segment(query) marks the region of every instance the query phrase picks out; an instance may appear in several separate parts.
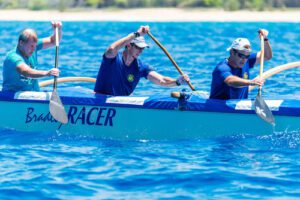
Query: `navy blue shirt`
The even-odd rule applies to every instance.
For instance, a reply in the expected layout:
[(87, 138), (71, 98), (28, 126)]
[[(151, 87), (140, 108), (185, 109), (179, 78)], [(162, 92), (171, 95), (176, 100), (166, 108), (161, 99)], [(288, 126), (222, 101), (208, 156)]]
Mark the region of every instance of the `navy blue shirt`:
[(252, 53), (242, 68), (234, 68), (229, 65), (227, 59), (225, 59), (216, 66), (212, 74), (212, 81), (211, 85), (210, 98), (213, 99), (221, 99), (225, 100), (230, 99), (244, 99), (248, 98), (248, 86), (236, 88), (237, 87), (232, 87), (227, 85), (224, 81), (228, 76), (233, 76), (231, 75), (237, 76), (244, 79), (249, 79), (249, 69), (254, 67), (256, 60), (257, 53)]
[(137, 85), (141, 77), (147, 78), (149, 72), (154, 70), (148, 65), (143, 63), (138, 59), (136, 59), (129, 65), (131, 66), (126, 66), (123, 60), (122, 56), (122, 52), (119, 52), (116, 57), (112, 58), (107, 58), (103, 54), (103, 58), (98, 74), (94, 90), (96, 93), (100, 93), (109, 95), (120, 96), (128, 96), (133, 92)]

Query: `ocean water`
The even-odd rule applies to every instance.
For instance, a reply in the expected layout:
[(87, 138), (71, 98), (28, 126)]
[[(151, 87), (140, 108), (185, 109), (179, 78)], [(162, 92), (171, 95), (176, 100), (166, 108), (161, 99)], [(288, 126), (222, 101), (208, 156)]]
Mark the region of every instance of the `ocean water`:
[[(300, 199), (300, 132), (286, 132), (260, 136), (246, 135), (178, 141), (128, 141), (106, 140), (91, 137), (70, 135), (52, 132), (31, 133), (0, 129), (0, 199), (202, 199)], [(62, 76), (79, 76), (96, 77), (103, 53), (110, 43), (136, 30), (140, 25), (149, 24), (152, 33), (166, 48), (184, 72), (189, 74), (192, 83), (198, 90), (209, 91), (210, 87), (211, 73), (217, 63), (228, 56), (226, 49), (236, 37), (247, 37), (251, 41), (253, 50), (258, 51), (260, 46), (257, 30), (264, 27), (270, 31), (269, 37), (274, 53), (273, 59), (265, 63), (265, 71), (277, 66), (300, 60), (300, 27), (298, 23), (218, 23), (214, 22), (188, 23), (86, 22), (63, 22), (63, 39), (61, 43), (59, 62)], [(291, 69), (269, 78), (264, 86), (263, 97), (300, 99), (300, 69)], [(29, 27), (35, 28), (40, 37), (47, 37), (52, 31), (49, 22), (0, 22), (0, 60), (2, 64), (6, 53), (16, 46), (19, 32), (24, 28)], [(154, 67), (162, 74), (177, 78), (178, 73), (168, 58), (150, 38), (146, 38), (151, 47), (143, 52), (141, 58)], [(135, 95), (167, 94), (175, 90), (154, 85), (146, 80), (142, 80), (135, 91)], [(39, 62), (41, 70), (54, 66), (55, 48), (39, 52)], [(258, 66), (250, 72), (253, 79), (258, 73)], [(79, 83), (60, 84), (59, 87), (75, 86)], [(89, 83), (83, 83), (79, 85), (92, 89), (93, 85)], [(250, 93), (251, 98), (255, 97), (256, 91)], [(0, 82), (2, 82), (2, 70), (0, 70)]]

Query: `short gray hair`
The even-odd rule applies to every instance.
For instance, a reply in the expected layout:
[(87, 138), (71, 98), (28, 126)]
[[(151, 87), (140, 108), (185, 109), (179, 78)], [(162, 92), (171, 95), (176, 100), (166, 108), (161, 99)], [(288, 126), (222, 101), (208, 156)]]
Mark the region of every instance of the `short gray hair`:
[(21, 41), (26, 42), (24, 43), (28, 42), (29, 39), (33, 39), (36, 43), (38, 39), (38, 37), (36, 31), (32, 29), (28, 28), (27, 28), (22, 31), (21, 32), (19, 36), (18, 43)]

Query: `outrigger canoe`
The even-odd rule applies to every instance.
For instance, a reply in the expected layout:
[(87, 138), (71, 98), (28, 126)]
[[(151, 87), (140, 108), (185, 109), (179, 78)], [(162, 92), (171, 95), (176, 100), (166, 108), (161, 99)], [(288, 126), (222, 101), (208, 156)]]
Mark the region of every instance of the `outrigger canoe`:
[(49, 100), (52, 92), (19, 92), (15, 93), (7, 92), (0, 92), (0, 127), (22, 131), (38, 132), (49, 131), (58, 131), (62, 133), (93, 136), (106, 139), (129, 140), (170, 140), (199, 138), (245, 134), (258, 135), (267, 135), (276, 132), (291, 132), (300, 130), (300, 100), (266, 100), (276, 119), (276, 123), (275, 127), (260, 119), (255, 113), (253, 106), (253, 100), (227, 100), (229, 101), (207, 99), (207, 95), (196, 93), (183, 93), (180, 99), (173, 98), (168, 95), (142, 96), (131, 96), (127, 97), (102, 95), (93, 93), (89, 90), (81, 87), (59, 88), (60, 97), (68, 116), (68, 123), (63, 125), (55, 120), (49, 112)]

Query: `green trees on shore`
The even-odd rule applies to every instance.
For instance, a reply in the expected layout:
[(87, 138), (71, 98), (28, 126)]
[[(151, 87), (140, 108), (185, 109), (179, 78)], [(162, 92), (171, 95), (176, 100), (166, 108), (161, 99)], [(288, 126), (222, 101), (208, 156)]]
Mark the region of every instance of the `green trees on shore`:
[(189, 8), (201, 7), (206, 8), (220, 8), (226, 10), (269, 10), (275, 8), (279, 8), (300, 7), (300, 0), (0, 0), (0, 9), (7, 9), (22, 8), (34, 10), (51, 9), (57, 9), (62, 10), (78, 8), (136, 8), (159, 7), (166, 7)]

